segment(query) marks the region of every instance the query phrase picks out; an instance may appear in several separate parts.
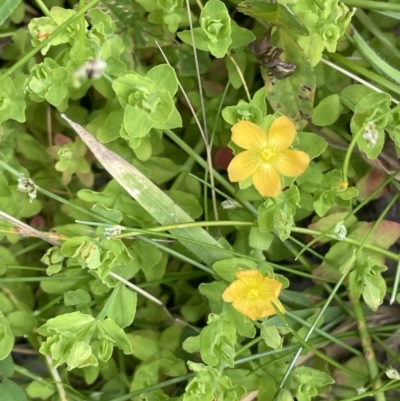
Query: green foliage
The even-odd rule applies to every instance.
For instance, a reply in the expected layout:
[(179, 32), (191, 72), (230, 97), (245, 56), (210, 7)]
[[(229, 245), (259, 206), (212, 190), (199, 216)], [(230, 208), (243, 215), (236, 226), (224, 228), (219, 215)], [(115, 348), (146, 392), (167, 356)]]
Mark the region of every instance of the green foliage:
[(174, 70), (170, 67), (166, 65), (161, 65), (153, 68), (144, 76), (133, 72), (122, 76), (113, 82), (113, 87), (121, 105), (124, 110), (121, 136), (128, 141), (133, 148), (131, 140), (142, 137), (149, 133), (150, 128), (167, 129), (180, 127), (182, 123), (179, 114), (174, 105), (173, 97), (178, 88), (177, 80)]
[[(399, 324), (389, 313), (382, 321), (383, 304), (400, 303), (397, 242), (400, 237), (400, 223), (388, 213), (398, 199), (398, 170), (397, 159), (400, 155), (399, 73), (394, 67), (398, 62), (400, 39), (395, 35), (400, 9), (396, 2), (355, 2), (365, 9), (356, 12), (350, 1), (328, 0), (198, 0), (3, 1), (0, 9), (0, 401), (56, 400), (241, 401), (248, 398), (269, 401), (351, 400), (374, 396), (376, 401), (399, 398), (395, 379), (385, 377), (385, 361), (393, 359), (392, 342)], [(262, 197), (254, 187), (255, 173), (237, 183), (228, 167), (232, 158), (258, 147), (257, 140), (264, 141), (260, 164), (268, 171), (283, 148), (289, 150), (276, 169), (283, 190), (275, 197)], [(278, 299), (253, 281), (242, 302), (263, 307), (273, 297), (274, 313), (252, 320), (224, 298), (243, 271), (251, 270), (282, 287)], [(231, 127), (244, 119), (266, 131), (262, 140), (248, 135), (233, 142)], [(305, 152), (310, 161), (303, 174), (296, 174), (294, 150)], [(297, 127), (282, 126), (275, 138), (269, 131), (274, 121), (284, 115)], [(349, 321), (359, 329), (343, 332)], [(272, 185), (274, 176), (265, 174), (261, 178)], [(370, 322), (379, 319), (379, 330)]]
[(50, 355), (52, 359), (52, 366), (57, 367), (65, 363), (67, 364), (68, 370), (98, 365), (100, 361), (107, 362), (111, 356), (114, 347), (118, 347), (126, 354), (131, 354), (132, 350), (131, 346), (124, 332), (110, 319), (98, 320), (89, 315), (78, 312), (72, 312), (48, 320), (45, 324), (38, 328), (38, 333), (47, 338), (40, 348), (40, 352), (45, 355)]

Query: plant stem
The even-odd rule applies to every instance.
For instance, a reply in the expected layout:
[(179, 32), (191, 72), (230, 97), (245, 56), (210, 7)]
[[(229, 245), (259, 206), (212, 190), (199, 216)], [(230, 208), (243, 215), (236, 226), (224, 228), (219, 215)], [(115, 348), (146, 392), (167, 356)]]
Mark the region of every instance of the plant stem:
[(374, 81), (375, 83), (380, 85), (391, 92), (395, 93), (400, 96), (400, 86), (394, 83), (378, 74), (363, 67), (341, 55), (336, 53), (329, 53), (328, 57), (339, 62), (340, 64), (358, 74), (365, 77), (370, 80)]
[(35, 1), (37, 5), (43, 13), (44, 15), (53, 19), (53, 17), (51, 15), (49, 10), (42, 0), (35, 0)]
[[(86, 37), (86, 23), (85, 14), (81, 14), (83, 15), (80, 17), (79, 26), (79, 61), (82, 65), (85, 61), (85, 57)], [(81, 9), (83, 9), (85, 5), (85, 0), (80, 0), (79, 7)]]
[[(349, 298), (352, 304), (355, 318), (357, 322), (358, 332), (359, 330), (361, 344), (364, 352), (365, 359), (367, 364), (370, 377), (371, 381), (378, 379), (372, 383), (372, 387), (375, 391), (382, 386), (381, 380), (379, 378), (379, 370), (376, 363), (376, 359), (374, 350), (372, 345), (365, 318), (359, 299), (355, 299), (349, 293)], [(385, 395), (382, 391), (375, 394), (375, 401), (385, 401), (386, 399)]]
[[(349, 290), (349, 299), (353, 306), (355, 320), (357, 321), (357, 326), (360, 334), (360, 338), (369, 373), (373, 389), (378, 390), (382, 385), (379, 375), (379, 371), (375, 355), (374, 349), (373, 349), (364, 314), (358, 298), (357, 299), (353, 297)], [(391, 200), (380, 215), (364, 238), (355, 256), (356, 261), (358, 256), (366, 245), (368, 241), (379, 224), (390, 209), (400, 196), (400, 192), (398, 192)], [(387, 401), (384, 392), (380, 391), (375, 394), (375, 401)]]
[(400, 12), (400, 5), (393, 3), (382, 2), (371, 0), (343, 0), (343, 3), (348, 6), (356, 7), (357, 8), (361, 8), (369, 10), (386, 11)]
[(355, 15), (356, 17), (370, 33), (382, 43), (386, 48), (388, 50), (394, 55), (398, 58), (400, 58), (400, 52), (387, 38), (374, 22), (369, 18), (367, 14), (360, 9), (358, 9)]

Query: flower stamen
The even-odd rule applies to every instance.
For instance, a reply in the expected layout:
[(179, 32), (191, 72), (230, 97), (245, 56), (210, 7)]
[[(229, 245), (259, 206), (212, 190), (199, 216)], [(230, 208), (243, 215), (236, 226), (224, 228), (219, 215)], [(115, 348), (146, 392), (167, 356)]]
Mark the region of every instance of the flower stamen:
[(277, 156), (277, 154), (276, 150), (270, 147), (266, 147), (266, 148), (262, 150), (261, 155), (262, 158), (265, 163), (272, 163), (276, 160)]

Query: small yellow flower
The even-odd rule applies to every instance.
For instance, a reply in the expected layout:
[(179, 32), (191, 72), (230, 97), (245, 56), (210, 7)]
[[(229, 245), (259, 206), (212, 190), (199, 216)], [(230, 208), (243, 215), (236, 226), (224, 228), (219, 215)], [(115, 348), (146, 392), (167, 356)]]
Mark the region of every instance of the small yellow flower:
[(346, 181), (342, 181), (339, 186), (337, 190), (337, 192), (341, 192), (345, 191), (348, 187), (348, 182)]
[(228, 175), (231, 182), (237, 182), (242, 181), (251, 176), (253, 185), (262, 196), (278, 196), (282, 186), (279, 174), (289, 177), (296, 177), (303, 173), (309, 164), (310, 158), (305, 152), (297, 150), (292, 150), (288, 149), (295, 139), (296, 131), (294, 124), (285, 116), (281, 116), (274, 120), (267, 134), (259, 127), (253, 123), (243, 120), (235, 124), (232, 128), (232, 135), (231, 140), (237, 145), (246, 150), (234, 157), (228, 167)]
[(276, 314), (271, 302), (274, 302), (280, 311), (284, 312), (285, 310), (278, 300), (279, 295), (281, 290), (282, 284), (276, 280), (265, 277), (258, 270), (250, 269), (248, 270), (238, 270), (235, 274), (238, 279), (234, 281), (227, 287), (222, 296), (225, 302), (232, 302), (234, 308), (244, 315), (254, 320)]

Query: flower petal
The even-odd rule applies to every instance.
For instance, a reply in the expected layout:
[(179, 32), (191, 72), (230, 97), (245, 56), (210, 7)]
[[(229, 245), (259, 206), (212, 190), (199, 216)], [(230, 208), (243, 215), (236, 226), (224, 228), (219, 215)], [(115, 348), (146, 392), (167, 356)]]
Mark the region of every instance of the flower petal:
[(262, 296), (264, 299), (268, 299), (269, 301), (273, 301), (277, 299), (280, 293), (282, 287), (282, 283), (274, 279), (269, 278), (265, 277), (262, 282), (260, 289)]
[(263, 283), (264, 278), (261, 272), (257, 270), (253, 269), (250, 269), (246, 270), (239, 270), (235, 272), (236, 277), (246, 284), (247, 286), (252, 288), (254, 287), (261, 286)]
[(232, 303), (233, 307), (241, 313), (246, 316), (255, 321), (258, 317), (259, 311), (257, 310), (253, 301), (245, 298), (246, 299), (241, 299)]
[(222, 295), (223, 300), (226, 302), (233, 302), (239, 299), (241, 299), (246, 298), (248, 291), (248, 287), (243, 281), (239, 280), (235, 280), (226, 288)]
[(273, 197), (278, 196), (281, 191), (281, 183), (280, 178), (277, 172), (272, 165), (266, 164), (256, 170), (252, 177), (252, 181), (254, 186), (257, 190), (262, 196), (268, 196)]
[(230, 163), (227, 169), (230, 182), (238, 182), (244, 180), (254, 173), (259, 167), (261, 160), (260, 156), (256, 153), (252, 151), (244, 151), (235, 156)]
[(245, 120), (242, 120), (232, 126), (231, 130), (232, 132), (231, 140), (237, 145), (242, 148), (247, 150), (251, 150), (255, 151), (263, 149), (267, 144), (267, 135), (260, 127), (253, 123)]
[(286, 150), (293, 142), (295, 138), (296, 133), (296, 129), (294, 124), (285, 116), (281, 116), (274, 120), (268, 132), (268, 146), (278, 151)]
[(279, 153), (277, 158), (273, 165), (276, 170), (281, 174), (288, 177), (295, 177), (301, 175), (306, 169), (310, 161), (310, 158), (308, 154), (302, 151), (296, 150), (286, 150)]

